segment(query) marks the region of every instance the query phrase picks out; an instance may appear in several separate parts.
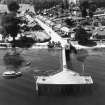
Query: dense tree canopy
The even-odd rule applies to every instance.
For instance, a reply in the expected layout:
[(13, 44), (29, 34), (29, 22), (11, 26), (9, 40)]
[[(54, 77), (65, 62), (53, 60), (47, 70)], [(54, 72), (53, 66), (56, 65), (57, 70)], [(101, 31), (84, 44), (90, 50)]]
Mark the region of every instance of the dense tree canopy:
[(63, 2), (61, 1), (63, 0), (33, 0), (34, 7), (36, 11), (38, 10), (50, 8)]
[(73, 19), (71, 19), (67, 18), (65, 21), (66, 24), (70, 27), (76, 26), (74, 25), (76, 24)]
[(16, 37), (19, 30), (19, 20), (15, 17), (12, 16), (8, 14), (6, 16), (5, 14), (2, 18), (2, 25), (5, 30), (8, 35), (9, 33), (12, 37)]
[(78, 42), (82, 43), (86, 43), (89, 39), (91, 35), (86, 32), (86, 30), (79, 25), (74, 31), (76, 32), (75, 39), (79, 41)]
[(85, 1), (80, 4), (80, 8), (82, 13), (82, 16), (85, 17), (88, 15), (92, 18), (93, 16), (93, 12), (95, 12), (97, 7), (96, 3), (93, 1)]
[(10, 1), (12, 2), (8, 2), (7, 6), (9, 11), (13, 12), (17, 12), (19, 8), (20, 8), (18, 3), (15, 1)]

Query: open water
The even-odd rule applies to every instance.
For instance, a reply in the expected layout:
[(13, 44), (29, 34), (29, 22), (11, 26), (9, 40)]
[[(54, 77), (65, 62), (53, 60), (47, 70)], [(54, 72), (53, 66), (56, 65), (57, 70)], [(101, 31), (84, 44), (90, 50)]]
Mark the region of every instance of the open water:
[[(61, 57), (61, 51), (59, 50), (44, 50), (36, 49), (34, 50), (26, 50), (22, 53), (25, 58), (31, 60), (32, 62), (29, 68), (25, 70), (24, 69), (23, 76), (22, 76), (16, 79), (9, 80), (3, 79), (1, 76), (0, 81), (0, 105), (104, 105), (105, 103), (105, 54), (105, 50), (97, 50), (97, 49), (93, 51), (91, 50), (88, 51), (84, 50), (78, 52), (78, 55), (72, 54), (71, 55), (70, 61), (68, 61), (68, 68), (72, 69), (80, 73), (82, 72), (82, 63), (86, 64), (85, 65), (85, 73), (91, 75), (96, 85), (97, 86), (93, 89), (91, 94), (87, 94), (75, 96), (54, 97), (41, 96), (37, 96), (35, 90), (35, 85), (34, 76), (37, 72), (37, 76), (38, 75), (45, 73), (51, 73), (60, 70), (61, 66), (60, 55)], [(4, 65), (2, 60), (3, 56), (6, 52), (6, 50), (2, 50), (1, 48), (0, 53), (0, 64), (1, 68), (0, 73), (2, 74), (3, 70), (4, 71), (6, 70), (3, 68), (3, 64)]]

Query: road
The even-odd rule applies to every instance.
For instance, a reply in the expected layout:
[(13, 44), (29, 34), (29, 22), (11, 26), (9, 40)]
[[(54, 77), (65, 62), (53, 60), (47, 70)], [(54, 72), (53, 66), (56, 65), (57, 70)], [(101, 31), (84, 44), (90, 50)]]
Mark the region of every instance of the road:
[(46, 29), (44, 30), (48, 33), (47, 34), (51, 36), (51, 40), (55, 42), (59, 42), (57, 41), (61, 42), (62, 47), (65, 47), (63, 46), (67, 45), (67, 40), (64, 39), (59, 36), (61, 35), (58, 35), (55, 31), (54, 32), (52, 28), (43, 23), (40, 19), (36, 18), (35, 20), (40, 24), (43, 29)]

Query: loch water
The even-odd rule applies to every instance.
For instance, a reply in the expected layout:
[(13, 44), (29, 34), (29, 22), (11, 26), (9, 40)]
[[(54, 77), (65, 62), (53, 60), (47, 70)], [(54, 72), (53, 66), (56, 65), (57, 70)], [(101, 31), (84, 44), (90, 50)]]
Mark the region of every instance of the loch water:
[[(82, 63), (86, 64), (85, 65), (85, 73), (92, 76), (94, 83), (96, 84), (94, 89), (93, 89), (91, 94), (87, 94), (75, 96), (54, 97), (42, 96), (37, 96), (36, 93), (35, 88), (35, 84), (34, 75), (39, 75), (44, 74), (44, 75), (59, 71), (61, 68), (61, 50), (56, 50), (52, 49), (48, 50), (42, 49), (35, 49), (33, 50), (24, 50), (22, 53), (23, 56), (27, 59), (32, 61), (31, 65), (29, 65), (28, 69), (27, 69), (23, 71), (23, 75), (21, 77), (14, 79), (3, 79), (2, 76), (0, 78), (0, 105), (104, 105), (105, 103), (105, 58), (105, 50), (93, 50), (95, 51), (89, 50), (84, 50), (78, 51), (78, 53), (77, 55), (73, 54), (70, 55), (70, 60), (67, 61), (68, 67), (69, 68), (77, 72), (81, 73), (82, 71)], [(7, 50), (1, 49), (0, 52), (0, 75), (2, 75), (3, 72), (6, 71), (4, 67), (3, 61), (2, 59)]]

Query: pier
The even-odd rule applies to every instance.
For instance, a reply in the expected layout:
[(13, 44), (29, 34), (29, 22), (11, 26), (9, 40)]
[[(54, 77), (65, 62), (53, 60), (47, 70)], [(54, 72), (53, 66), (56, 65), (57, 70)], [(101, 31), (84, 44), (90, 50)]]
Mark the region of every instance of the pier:
[(38, 76), (36, 82), (36, 91), (37, 91), (39, 95), (57, 95), (57, 93), (59, 93), (65, 95), (69, 93), (71, 94), (72, 91), (77, 88), (80, 88), (81, 91), (81, 86), (83, 90), (85, 86), (88, 87), (92, 85), (93, 85), (93, 81), (91, 77), (92, 76), (87, 76), (81, 75), (78, 73), (68, 69), (67, 67), (66, 58), (66, 46), (68, 46), (68, 45), (67, 41), (62, 38), (55, 32), (49, 27), (47, 25), (37, 18), (36, 19), (36, 20), (42, 28), (44, 28), (46, 32), (50, 35), (52, 39), (51, 40), (56, 42), (60, 41), (60, 42), (62, 46), (62, 58), (61, 56), (62, 60), (62, 65), (61, 72), (57, 73), (53, 75), (47, 76)]

